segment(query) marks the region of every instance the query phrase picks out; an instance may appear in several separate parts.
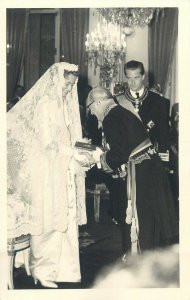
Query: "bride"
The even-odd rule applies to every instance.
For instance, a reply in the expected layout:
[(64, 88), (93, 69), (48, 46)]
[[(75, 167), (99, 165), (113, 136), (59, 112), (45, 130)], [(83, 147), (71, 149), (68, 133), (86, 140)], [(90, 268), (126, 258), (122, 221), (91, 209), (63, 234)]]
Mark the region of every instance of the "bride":
[(43, 286), (57, 288), (56, 282), (79, 282), (81, 279), (79, 259), (78, 226), (86, 223), (85, 193), (85, 169), (83, 165), (84, 156), (78, 153), (74, 147), (75, 142), (82, 139), (82, 135), (77, 92), (77, 77), (78, 67), (73, 64), (63, 62), (52, 65), (28, 92), (7, 114), (7, 128), (8, 172), (9, 184), (12, 188), (12, 202), (19, 200), (22, 205), (22, 221), (18, 222), (8, 229), (8, 237), (14, 237), (29, 233), (31, 237), (30, 244), (30, 270), (35, 282), (39, 281)]

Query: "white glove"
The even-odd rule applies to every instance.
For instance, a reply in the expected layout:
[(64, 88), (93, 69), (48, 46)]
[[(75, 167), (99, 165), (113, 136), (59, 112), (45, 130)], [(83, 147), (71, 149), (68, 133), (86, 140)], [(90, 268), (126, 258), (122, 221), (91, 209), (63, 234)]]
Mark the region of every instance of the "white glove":
[(81, 153), (77, 151), (74, 151), (74, 159), (82, 166), (89, 166), (89, 161), (86, 155), (84, 154), (86, 153)]
[(101, 149), (102, 148), (96, 147), (96, 150), (93, 151), (92, 154), (94, 160), (97, 165), (98, 168), (101, 168), (100, 159), (100, 157), (103, 152)]
[(97, 162), (94, 159), (91, 151), (88, 151), (75, 149), (74, 152), (74, 158), (81, 166), (91, 168), (89, 167), (93, 167), (91, 166)]

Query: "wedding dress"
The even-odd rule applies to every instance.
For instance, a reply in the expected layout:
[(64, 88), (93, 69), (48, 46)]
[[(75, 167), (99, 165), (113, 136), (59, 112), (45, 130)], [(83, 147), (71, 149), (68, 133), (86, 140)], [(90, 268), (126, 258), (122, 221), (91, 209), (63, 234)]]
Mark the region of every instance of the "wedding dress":
[(78, 164), (74, 157), (74, 146), (75, 142), (82, 139), (82, 134), (77, 93), (77, 81), (64, 99), (62, 91), (64, 87), (64, 70), (77, 71), (77, 66), (65, 62), (53, 64), (31, 89), (7, 114), (7, 169), (9, 204), (20, 212), (18, 216), (9, 222), (8, 231), (8, 237), (15, 237), (24, 234), (31, 234), (31, 245), (30, 270), (33, 277), (42, 282), (58, 282), (69, 281), (74, 283), (81, 280), (79, 260), (78, 225), (86, 224), (85, 192), (85, 169)]

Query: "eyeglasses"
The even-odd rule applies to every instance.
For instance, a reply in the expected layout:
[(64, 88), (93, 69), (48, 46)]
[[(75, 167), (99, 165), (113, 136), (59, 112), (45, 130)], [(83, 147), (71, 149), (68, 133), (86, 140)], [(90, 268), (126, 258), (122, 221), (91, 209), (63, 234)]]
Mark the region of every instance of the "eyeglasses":
[(87, 110), (95, 101), (96, 100), (92, 101), (89, 105), (86, 106)]

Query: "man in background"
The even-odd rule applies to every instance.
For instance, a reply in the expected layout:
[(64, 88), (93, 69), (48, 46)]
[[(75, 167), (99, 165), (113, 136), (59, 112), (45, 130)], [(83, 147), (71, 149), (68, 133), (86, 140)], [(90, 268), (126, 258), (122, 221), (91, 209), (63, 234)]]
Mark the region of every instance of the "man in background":
[(116, 96), (118, 103), (124, 106), (131, 105), (136, 113), (139, 115), (148, 133), (156, 151), (158, 152), (161, 159), (164, 163), (167, 167), (169, 160), (169, 149), (170, 145), (169, 130), (169, 110), (170, 104), (169, 100), (165, 98), (160, 94), (156, 91), (153, 91), (145, 87), (144, 81), (145, 77), (145, 71), (143, 63), (135, 60), (131, 60), (124, 65), (124, 71), (126, 78), (127, 87), (122, 95)]
[(8, 111), (23, 97), (25, 93), (24, 87), (21, 85), (17, 85), (15, 90), (14, 97), (7, 102), (7, 111)]

